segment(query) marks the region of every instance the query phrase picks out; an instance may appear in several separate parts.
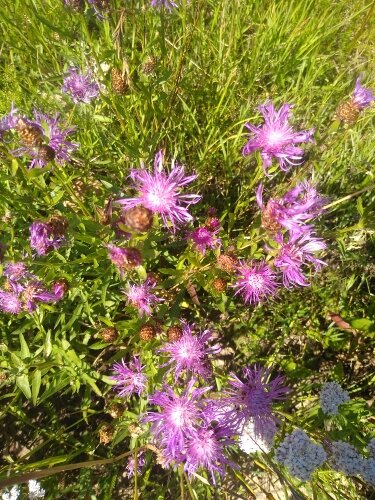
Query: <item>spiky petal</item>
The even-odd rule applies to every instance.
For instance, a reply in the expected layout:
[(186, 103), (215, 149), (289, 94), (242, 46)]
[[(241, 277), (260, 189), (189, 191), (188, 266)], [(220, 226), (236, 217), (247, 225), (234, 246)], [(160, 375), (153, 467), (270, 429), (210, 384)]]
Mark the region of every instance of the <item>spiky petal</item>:
[(132, 170), (130, 176), (135, 186), (139, 192), (139, 196), (135, 198), (121, 199), (116, 201), (127, 209), (138, 205), (142, 205), (153, 212), (160, 215), (166, 227), (171, 227), (175, 231), (176, 227), (182, 224), (192, 221), (193, 218), (187, 209), (192, 204), (198, 203), (202, 196), (191, 194), (179, 194), (182, 188), (196, 179), (196, 175), (185, 176), (184, 167), (172, 161), (172, 168), (169, 174), (164, 171), (163, 162), (163, 155), (160, 150), (155, 157), (154, 164), (154, 172), (150, 173), (145, 168)]
[(62, 88), (62, 91), (70, 95), (74, 103), (90, 103), (93, 99), (97, 97), (99, 93), (99, 85), (92, 79), (92, 74), (89, 70), (85, 75), (85, 73), (81, 73), (76, 69), (71, 67), (68, 71), (69, 71), (69, 75), (65, 77)]
[(256, 262), (251, 260), (249, 263), (241, 262), (237, 265), (237, 281), (231, 286), (236, 290), (235, 295), (240, 294), (246, 304), (251, 304), (256, 305), (270, 297), (275, 295), (277, 287), (276, 275), (264, 261)]
[(133, 356), (133, 360), (129, 363), (125, 363), (124, 360), (113, 365), (113, 369), (116, 374), (111, 377), (116, 383), (115, 387), (119, 394), (119, 396), (129, 396), (132, 394), (138, 394), (139, 397), (145, 390), (147, 386), (147, 378), (143, 371), (145, 365), (142, 366), (139, 356)]
[(264, 124), (260, 127), (246, 123), (246, 127), (250, 130), (252, 136), (243, 149), (243, 155), (246, 156), (257, 150), (261, 150), (261, 155), (263, 162), (263, 166), (266, 176), (268, 169), (272, 163), (272, 159), (276, 158), (282, 171), (288, 171), (292, 166), (301, 164), (303, 160), (304, 150), (295, 145), (306, 142), (311, 142), (314, 129), (306, 130), (299, 132), (294, 132), (289, 123), (290, 110), (293, 106), (287, 103), (282, 105), (280, 109), (276, 111), (272, 102), (259, 106), (259, 108), (264, 118)]
[(193, 243), (194, 248), (195, 248), (203, 255), (205, 255), (207, 249), (212, 249), (216, 248), (220, 246), (221, 242), (220, 238), (217, 237), (217, 230), (210, 231), (206, 226), (202, 226), (193, 230), (189, 235), (189, 239), (191, 239)]
[(354, 102), (359, 109), (363, 109), (369, 106), (375, 99), (374, 95), (372, 91), (362, 86), (360, 83), (362, 76), (361, 74), (357, 79), (356, 82), (352, 97), (352, 101)]
[(130, 305), (134, 306), (138, 309), (140, 316), (146, 315), (150, 315), (152, 312), (152, 305), (156, 304), (160, 300), (152, 291), (155, 285), (151, 284), (147, 279), (144, 283), (140, 284), (128, 285), (127, 289), (125, 290), (125, 294)]

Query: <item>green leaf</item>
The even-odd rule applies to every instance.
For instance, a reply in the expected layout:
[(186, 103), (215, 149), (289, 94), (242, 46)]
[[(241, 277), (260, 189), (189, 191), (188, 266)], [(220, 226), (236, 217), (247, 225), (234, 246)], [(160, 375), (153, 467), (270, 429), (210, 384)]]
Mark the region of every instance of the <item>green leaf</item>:
[(41, 372), (39, 369), (35, 369), (34, 373), (33, 373), (31, 381), (32, 385), (32, 401), (34, 406), (36, 405), (37, 399), (39, 392), (41, 384)]
[(362, 318), (358, 319), (355, 319), (350, 322), (350, 324), (353, 328), (364, 331), (368, 331), (374, 323), (370, 320), (367, 318)]
[(31, 399), (31, 390), (28, 376), (27, 374), (23, 374), (16, 377), (16, 383), (17, 387), (21, 390), (27, 399)]
[(23, 359), (30, 358), (30, 352), (27, 344), (21, 332), (19, 335), (20, 340), (21, 352), (21, 358)]

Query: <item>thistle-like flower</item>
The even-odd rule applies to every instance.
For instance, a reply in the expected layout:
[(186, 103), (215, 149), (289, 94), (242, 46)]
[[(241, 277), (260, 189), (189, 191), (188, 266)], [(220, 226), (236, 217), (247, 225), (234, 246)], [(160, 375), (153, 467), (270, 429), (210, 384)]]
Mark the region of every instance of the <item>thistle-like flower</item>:
[(272, 157), (277, 159), (281, 170), (288, 171), (291, 166), (302, 164), (304, 151), (295, 145), (306, 142), (311, 142), (314, 129), (307, 130), (299, 132), (294, 132), (288, 121), (290, 112), (292, 105), (288, 104), (283, 104), (277, 112), (271, 102), (270, 103), (259, 106), (265, 122), (262, 127), (255, 126), (248, 123), (245, 125), (250, 131), (253, 136), (249, 140), (243, 149), (243, 155), (246, 156), (260, 148), (265, 175), (268, 175), (267, 171), (272, 163)]
[(167, 465), (171, 460), (180, 461), (184, 460), (187, 441), (190, 437), (193, 437), (200, 422), (201, 413), (200, 406), (202, 397), (211, 387), (195, 388), (194, 386), (196, 381), (192, 378), (188, 383), (186, 388), (181, 395), (176, 394), (170, 386), (165, 384), (163, 390), (155, 392), (149, 399), (150, 403), (160, 407), (160, 412), (148, 412), (144, 418), (144, 422), (152, 422), (151, 431), (159, 447), (163, 449), (163, 457)]
[(237, 271), (238, 277), (236, 281), (232, 286), (235, 290), (235, 295), (240, 294), (246, 304), (248, 303), (256, 305), (270, 297), (274, 296), (276, 292), (277, 286), (276, 276), (266, 262), (255, 262), (253, 261), (249, 263), (241, 262), (237, 266)]
[(308, 231), (301, 236), (295, 235), (291, 235), (290, 240), (284, 244), (282, 236), (278, 240), (281, 245), (277, 256), (274, 261), (274, 265), (282, 271), (283, 279), (283, 283), (286, 288), (290, 288), (294, 286), (309, 286), (307, 279), (302, 270), (304, 266), (312, 264), (316, 271), (320, 270), (322, 266), (327, 264), (325, 262), (313, 256), (313, 253), (325, 249), (326, 245), (322, 239), (314, 236)]
[(35, 250), (38, 255), (44, 255), (53, 250), (57, 250), (61, 246), (64, 241), (64, 236), (58, 232), (56, 232), (55, 228), (47, 222), (35, 221), (30, 225), (30, 247)]
[(50, 302), (54, 303), (58, 302), (61, 298), (54, 293), (47, 290), (45, 286), (40, 280), (35, 280), (28, 283), (23, 290), (20, 296), (26, 310), (33, 312), (36, 308), (38, 302), (42, 302), (46, 303)]
[(30, 155), (33, 159), (28, 168), (40, 167), (39, 168), (46, 166), (53, 158), (59, 164), (63, 164), (70, 161), (72, 153), (78, 148), (79, 144), (68, 141), (67, 137), (74, 132), (75, 127), (71, 127), (66, 129), (61, 129), (59, 125), (59, 116), (57, 113), (54, 117), (50, 117), (39, 112), (34, 111), (34, 121), (23, 119), (28, 125), (40, 130), (45, 144), (39, 147), (28, 147), (24, 146), (12, 152), (14, 156)]
[(304, 221), (310, 220), (322, 214), (324, 210), (323, 207), (327, 200), (318, 194), (316, 187), (311, 183), (305, 180), (294, 188), (288, 191), (282, 198), (275, 199), (271, 198), (264, 206), (263, 199), (263, 185), (261, 184), (257, 187), (256, 196), (257, 202), (262, 212), (262, 223), (263, 227), (273, 233), (278, 233), (283, 227), (292, 234), (298, 235), (304, 232), (312, 230), (312, 226)]
[(107, 245), (108, 255), (109, 259), (116, 265), (122, 277), (125, 270), (129, 270), (141, 265), (142, 261), (142, 258), (139, 250), (133, 247), (123, 248), (110, 244)]
[(359, 110), (361, 110), (369, 106), (375, 99), (374, 95), (373, 95), (372, 91), (362, 86), (360, 83), (362, 76), (359, 76), (356, 81), (356, 82), (352, 97), (352, 102), (357, 106)]
[(147, 280), (141, 284), (128, 285), (127, 289), (125, 290), (125, 294), (130, 305), (134, 306), (138, 309), (140, 316), (146, 315), (150, 315), (152, 312), (151, 306), (162, 300), (152, 293), (152, 289), (156, 286)]
[(219, 352), (221, 348), (217, 345), (210, 347), (206, 345), (212, 338), (212, 334), (209, 330), (205, 330), (197, 335), (192, 334), (192, 327), (185, 323), (183, 326), (183, 333), (180, 339), (173, 342), (167, 343), (158, 350), (170, 356), (170, 361), (162, 366), (171, 366), (175, 373), (175, 381), (179, 378), (182, 372), (186, 372), (207, 379), (211, 374), (211, 369), (208, 357)]
[[(135, 468), (136, 468), (134, 455), (128, 459), (125, 469), (125, 474), (127, 478), (132, 478), (135, 474)], [(141, 475), (146, 462), (144, 455), (144, 452), (139, 452), (137, 455), (137, 475)]]
[(111, 378), (116, 381), (115, 387), (120, 396), (126, 397), (132, 394), (138, 394), (139, 397), (145, 390), (147, 386), (147, 378), (143, 371), (145, 365), (142, 366), (139, 356), (133, 356), (133, 362), (125, 363), (123, 359), (120, 363), (116, 363), (112, 366), (115, 373)]
[(62, 91), (70, 95), (74, 103), (90, 103), (93, 99), (97, 97), (99, 93), (99, 85), (93, 80), (91, 72), (89, 71), (85, 74), (80, 72), (74, 68), (70, 67), (68, 71), (69, 71), (69, 75), (65, 77), (62, 88)]
[[(290, 389), (284, 385), (284, 377), (278, 375), (274, 378), (270, 380), (270, 370), (256, 365), (244, 368), (243, 373), (243, 381), (233, 373), (230, 374), (229, 385), (231, 387), (224, 392), (224, 396), (219, 402), (222, 407), (229, 408), (227, 415), (229, 421), (233, 421), (233, 425), (236, 425), (239, 433), (242, 432), (244, 424), (251, 419), (254, 426), (254, 436), (265, 436), (270, 430), (274, 430), (277, 419), (272, 411), (272, 405), (274, 401), (285, 399)], [(234, 406), (237, 411), (233, 411)]]
[(135, 198), (121, 199), (116, 201), (127, 209), (138, 205), (142, 205), (153, 212), (159, 214), (167, 227), (171, 225), (174, 232), (178, 225), (192, 221), (193, 218), (187, 209), (191, 204), (198, 203), (202, 196), (191, 194), (183, 195), (179, 192), (185, 185), (191, 183), (197, 176), (195, 175), (185, 176), (183, 167), (172, 161), (172, 169), (168, 176), (163, 167), (163, 155), (160, 150), (155, 157), (154, 164), (154, 174), (150, 173), (144, 168), (138, 170), (132, 169), (130, 176), (135, 186), (139, 192), (139, 196)]
[(22, 310), (22, 303), (16, 293), (0, 290), (0, 310), (7, 313), (14, 314), (19, 314)]
[(202, 226), (193, 230), (189, 235), (189, 239), (191, 239), (193, 243), (193, 247), (197, 249), (204, 257), (207, 249), (212, 249), (216, 248), (221, 245), (221, 240), (217, 236), (218, 230), (209, 230), (206, 226)]

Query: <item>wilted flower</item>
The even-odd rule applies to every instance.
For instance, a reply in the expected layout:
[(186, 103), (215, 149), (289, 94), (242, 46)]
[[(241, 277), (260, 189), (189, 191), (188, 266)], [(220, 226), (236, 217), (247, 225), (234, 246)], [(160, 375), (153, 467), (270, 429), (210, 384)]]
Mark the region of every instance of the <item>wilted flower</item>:
[(302, 164), (304, 151), (300, 147), (294, 146), (297, 144), (311, 141), (314, 129), (307, 130), (299, 132), (294, 132), (288, 121), (290, 112), (292, 105), (288, 104), (283, 104), (277, 112), (272, 103), (269, 103), (259, 106), (265, 122), (262, 127), (254, 126), (248, 123), (245, 125), (250, 131), (253, 136), (247, 143), (243, 149), (243, 155), (246, 156), (254, 152), (255, 150), (260, 149), (263, 162), (263, 167), (266, 175), (269, 167), (271, 166), (273, 157), (278, 160), (280, 168), (284, 171), (288, 171), (291, 166)]
[(372, 92), (368, 89), (362, 86), (360, 83), (362, 77), (360, 75), (356, 81), (354, 91), (352, 96), (352, 100), (359, 109), (363, 109), (369, 106), (375, 98)]
[[(277, 420), (272, 411), (272, 405), (274, 401), (285, 399), (290, 390), (284, 384), (284, 377), (278, 375), (274, 378), (270, 380), (270, 369), (255, 365), (244, 368), (243, 373), (243, 381), (233, 373), (230, 374), (229, 384), (231, 387), (224, 392), (224, 397), (218, 403), (229, 408), (227, 413), (228, 419), (235, 422), (240, 433), (242, 431), (243, 425), (251, 419), (254, 425), (254, 435), (259, 436), (266, 435), (269, 430), (274, 428)], [(237, 409), (234, 412), (233, 407)]]
[(40, 147), (22, 147), (12, 152), (16, 156), (30, 155), (33, 159), (28, 168), (43, 167), (49, 163), (54, 158), (58, 164), (63, 164), (70, 161), (72, 153), (78, 148), (79, 144), (68, 141), (67, 137), (74, 132), (75, 127), (71, 127), (66, 129), (61, 129), (59, 125), (59, 116), (57, 113), (54, 117), (50, 117), (39, 112), (34, 111), (34, 121), (30, 120), (23, 120), (29, 125), (40, 129), (43, 135), (44, 144)]
[[(135, 474), (135, 460), (134, 456), (131, 456), (128, 460), (127, 462), (125, 474), (127, 478), (132, 478)], [(137, 475), (138, 475), (142, 474), (142, 470), (146, 463), (143, 452), (139, 452), (137, 455)]]
[(284, 440), (275, 451), (275, 459), (289, 469), (290, 473), (303, 481), (307, 481), (311, 479), (311, 475), (317, 468), (321, 466), (326, 459), (327, 455), (322, 446), (313, 442), (303, 430), (299, 429), (295, 429), (292, 433), (287, 435)]
[(194, 388), (195, 380), (191, 379), (188, 383), (186, 388), (181, 395), (176, 394), (170, 386), (165, 384), (163, 390), (155, 392), (149, 399), (150, 403), (160, 407), (160, 412), (148, 412), (143, 421), (152, 423), (151, 432), (159, 445), (163, 450), (163, 457), (167, 463), (173, 460), (177, 460), (181, 461), (184, 457), (187, 440), (195, 434), (196, 430), (201, 414), (199, 405), (203, 394), (210, 390), (210, 387)]
[(149, 173), (146, 169), (132, 170), (130, 176), (139, 192), (138, 198), (119, 199), (117, 202), (126, 208), (130, 208), (138, 205), (142, 205), (153, 212), (160, 215), (165, 225), (168, 227), (168, 221), (172, 226), (174, 231), (178, 225), (194, 220), (187, 209), (190, 205), (198, 202), (202, 198), (194, 194), (181, 195), (180, 191), (185, 185), (190, 183), (197, 177), (196, 175), (184, 176), (184, 167), (172, 161), (172, 170), (168, 176), (163, 169), (163, 155), (160, 150), (155, 157), (154, 164), (154, 173)]
[(116, 265), (122, 277), (124, 273), (124, 270), (128, 270), (138, 266), (142, 264), (142, 258), (139, 250), (133, 247), (123, 248), (110, 244), (106, 245), (108, 252), (108, 256), (111, 261)]
[(68, 93), (71, 97), (74, 103), (80, 103), (78, 102), (89, 103), (93, 99), (97, 97), (99, 93), (99, 85), (92, 79), (92, 75), (89, 70), (86, 74), (80, 73), (74, 68), (69, 68), (69, 75), (65, 77), (62, 88), (62, 91)]
[(126, 363), (122, 359), (121, 363), (116, 363), (112, 366), (115, 373), (111, 378), (116, 381), (116, 389), (118, 390), (119, 396), (129, 396), (132, 394), (138, 394), (139, 397), (145, 390), (147, 386), (147, 377), (142, 371), (145, 367), (145, 365), (142, 366), (139, 356), (133, 356), (133, 361)]
[(52, 224), (39, 221), (34, 221), (30, 226), (30, 247), (36, 251), (38, 255), (44, 255), (52, 250), (56, 250), (63, 244), (64, 238), (61, 234), (56, 232)]
[(211, 369), (209, 363), (208, 356), (219, 352), (220, 348), (217, 344), (211, 347), (207, 346), (207, 342), (212, 339), (212, 334), (209, 330), (205, 330), (197, 335), (192, 334), (192, 327), (184, 323), (182, 337), (173, 342), (167, 343), (158, 350), (170, 356), (170, 361), (162, 366), (171, 365), (175, 372), (176, 381), (184, 370), (196, 376), (200, 376), (206, 380), (211, 374)]
[(189, 239), (191, 239), (193, 243), (194, 248), (196, 248), (204, 256), (207, 248), (214, 249), (221, 245), (221, 240), (217, 236), (217, 230), (209, 230), (206, 226), (202, 226), (193, 230), (189, 235)]
[(151, 6), (154, 7), (160, 8), (162, 7), (166, 8), (169, 12), (171, 12), (173, 8), (177, 7), (177, 3), (171, 0), (151, 0)]
[(340, 405), (350, 400), (348, 392), (343, 389), (338, 383), (334, 382), (328, 382), (324, 384), (320, 394), (320, 404), (323, 412), (327, 415), (333, 416), (338, 414), (339, 408)]
[(263, 204), (263, 185), (261, 184), (257, 187), (256, 196), (257, 202), (262, 212), (262, 226), (274, 233), (279, 231), (283, 227), (291, 232), (291, 234), (298, 235), (306, 231), (311, 231), (312, 226), (304, 222), (310, 220), (318, 216), (323, 213), (323, 207), (326, 201), (323, 197), (318, 194), (315, 186), (311, 183), (305, 180), (294, 188), (290, 190), (281, 198), (276, 199), (270, 198), (266, 205)]
[(325, 249), (326, 245), (321, 238), (317, 238), (307, 231), (301, 236), (297, 235), (291, 235), (289, 242), (284, 243), (282, 237), (277, 239), (281, 245), (277, 256), (274, 261), (274, 265), (282, 271), (283, 279), (283, 285), (288, 288), (295, 286), (306, 286), (310, 285), (302, 271), (302, 267), (312, 263), (316, 270), (320, 270), (322, 266), (327, 264), (325, 262), (313, 256), (314, 252)]
[(161, 300), (154, 294), (151, 292), (155, 285), (151, 285), (147, 279), (144, 283), (140, 284), (128, 285), (128, 287), (125, 291), (129, 304), (130, 304), (138, 309), (141, 316), (145, 315), (150, 315), (152, 311), (151, 306)]
[(254, 422), (251, 418), (244, 426), (239, 436), (238, 444), (240, 449), (246, 453), (251, 454), (257, 452), (263, 452), (268, 453), (273, 446), (274, 442), (274, 438), (277, 432), (277, 428), (276, 423), (269, 423), (266, 428), (262, 434), (255, 434), (256, 429), (255, 428)]
[(276, 276), (266, 262), (256, 262), (252, 261), (248, 263), (240, 262), (237, 266), (238, 280), (231, 286), (236, 289), (235, 295), (240, 294), (243, 298), (244, 302), (256, 305), (268, 298), (275, 295), (277, 286)]

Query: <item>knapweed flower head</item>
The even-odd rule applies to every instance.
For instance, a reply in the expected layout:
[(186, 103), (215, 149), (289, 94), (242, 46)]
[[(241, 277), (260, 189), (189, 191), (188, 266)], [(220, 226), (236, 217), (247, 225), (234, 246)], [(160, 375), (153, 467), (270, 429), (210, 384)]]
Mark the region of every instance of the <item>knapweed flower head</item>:
[(263, 227), (273, 233), (277, 233), (283, 228), (289, 231), (294, 235), (298, 235), (304, 232), (312, 230), (312, 226), (305, 221), (310, 221), (324, 212), (323, 207), (327, 200), (317, 192), (315, 185), (305, 180), (289, 191), (281, 198), (270, 198), (265, 206), (263, 202), (263, 184), (259, 185), (256, 191), (256, 197), (258, 205), (262, 212), (262, 223)]
[(207, 344), (212, 338), (212, 331), (205, 330), (195, 335), (193, 332), (193, 327), (184, 322), (183, 327), (183, 333), (180, 339), (166, 344), (158, 350), (170, 356), (170, 361), (161, 366), (170, 366), (174, 371), (176, 381), (183, 372), (206, 379), (210, 376), (212, 371), (209, 360), (209, 356), (218, 353), (220, 349), (219, 345), (209, 346)]
[[(128, 459), (125, 469), (125, 474), (127, 478), (131, 478), (135, 475), (136, 463), (134, 456), (133, 456)], [(144, 452), (139, 452), (137, 455), (137, 475), (141, 475), (146, 462), (144, 455)]]
[(210, 390), (210, 387), (204, 387), (198, 388), (194, 387), (196, 381), (191, 378), (182, 394), (176, 394), (170, 386), (165, 384), (162, 390), (156, 391), (149, 399), (149, 403), (160, 407), (159, 412), (149, 411), (144, 418), (144, 422), (151, 422), (151, 433), (159, 448), (163, 449), (163, 455), (166, 465), (172, 461), (183, 461), (187, 440), (195, 434), (196, 429), (200, 422), (201, 415), (202, 397), (206, 392)]
[(153, 7), (160, 8), (164, 7), (166, 9), (170, 12), (172, 11), (172, 9), (177, 7), (177, 3), (171, 0), (151, 0), (151, 6)]
[(132, 170), (130, 176), (135, 186), (139, 192), (139, 196), (135, 198), (121, 199), (116, 201), (127, 209), (138, 205), (142, 205), (154, 213), (159, 214), (161, 217), (165, 226), (170, 227), (175, 230), (177, 226), (194, 220), (188, 210), (189, 205), (200, 202), (201, 196), (193, 194), (179, 194), (182, 188), (196, 179), (196, 175), (185, 176), (184, 167), (172, 161), (172, 168), (169, 174), (166, 173), (163, 166), (163, 154), (160, 150), (155, 157), (154, 164), (154, 172), (150, 173), (145, 168)]
[(359, 110), (363, 109), (369, 106), (375, 99), (374, 95), (371, 90), (364, 87), (360, 83), (362, 76), (360, 76), (357, 78), (352, 98), (352, 102), (356, 105)]
[(227, 465), (233, 468), (237, 467), (225, 454), (225, 448), (234, 444), (231, 434), (231, 430), (223, 425), (213, 425), (203, 417), (203, 420), (195, 432), (188, 437), (186, 441), (184, 463), (184, 469), (190, 475), (195, 473), (198, 469), (202, 468), (210, 472), (214, 485), (215, 483), (215, 478), (214, 474), (217, 473), (221, 476), (225, 476), (225, 469)]
[(24, 305), (24, 308), (30, 312), (33, 312), (36, 308), (38, 302), (49, 303), (55, 303), (59, 301), (60, 297), (53, 292), (49, 291), (41, 281), (37, 280), (33, 280), (28, 283), (24, 288), (20, 295), (22, 301)]
[(331, 443), (330, 465), (336, 470), (340, 471), (349, 476), (353, 476), (361, 473), (362, 468), (363, 464), (363, 458), (358, 452), (354, 446), (346, 442), (340, 441), (335, 441)]
[(26, 263), (22, 262), (10, 262), (5, 264), (4, 268), (3, 275), (7, 277), (10, 281), (15, 283), (27, 277), (32, 276), (27, 269)]
[(236, 268), (237, 274), (237, 278), (235, 282), (232, 286), (235, 290), (235, 295), (241, 295), (245, 304), (249, 304), (256, 305), (275, 295), (277, 287), (277, 281), (276, 274), (271, 269), (269, 265), (263, 261), (258, 262), (254, 261), (248, 262), (249, 263), (243, 261), (238, 264)]
[(18, 314), (23, 310), (23, 305), (17, 293), (5, 291), (0, 289), (0, 310), (7, 313), (14, 314)]
[(307, 481), (311, 479), (312, 473), (324, 463), (327, 458), (327, 455), (322, 445), (314, 443), (304, 431), (300, 429), (296, 429), (291, 434), (287, 434), (284, 440), (275, 451), (275, 456), (276, 460), (286, 467), (292, 475), (303, 481)]
[(203, 255), (205, 255), (207, 249), (213, 249), (219, 247), (222, 241), (217, 237), (218, 230), (210, 230), (205, 226), (200, 226), (192, 231), (189, 235), (189, 239), (193, 242), (193, 247), (199, 251)]
[(350, 400), (348, 392), (343, 389), (338, 383), (334, 382), (328, 382), (323, 385), (320, 395), (320, 403), (322, 411), (327, 415), (332, 416), (338, 415), (339, 411), (339, 406), (344, 403)]
[(151, 284), (149, 280), (147, 280), (141, 284), (134, 284), (132, 285), (128, 284), (125, 294), (127, 298), (128, 303), (134, 307), (138, 309), (140, 316), (143, 316), (144, 314), (149, 315), (152, 313), (152, 306), (161, 300), (156, 295), (152, 293), (152, 291), (155, 285)]
[(61, 246), (65, 239), (61, 233), (55, 231), (55, 229), (52, 224), (47, 223), (49, 222), (34, 221), (30, 226), (30, 247), (35, 250), (38, 255), (44, 255), (53, 250), (57, 250)]
[(294, 286), (309, 286), (309, 283), (305, 275), (303, 270), (306, 265), (311, 268), (311, 264), (316, 271), (319, 271), (325, 262), (315, 257), (313, 254), (318, 251), (324, 250), (326, 246), (325, 242), (320, 238), (314, 236), (309, 232), (305, 232), (301, 237), (297, 234), (292, 234), (289, 240), (285, 244), (282, 237), (277, 238), (281, 246), (274, 261), (274, 266), (281, 270), (283, 279), (283, 283), (286, 288), (290, 288)]
[(74, 103), (90, 103), (93, 99), (97, 97), (99, 93), (99, 85), (92, 79), (92, 74), (89, 70), (86, 74), (80, 72), (74, 68), (70, 67), (68, 71), (69, 71), (69, 75), (65, 77), (62, 88), (62, 91), (70, 95)]
[(245, 126), (250, 130), (252, 136), (243, 149), (243, 155), (246, 156), (259, 149), (262, 157), (264, 170), (266, 175), (268, 170), (272, 164), (272, 159), (276, 158), (282, 171), (288, 171), (290, 167), (301, 164), (303, 160), (304, 150), (295, 145), (306, 142), (311, 142), (314, 131), (314, 129), (307, 130), (299, 132), (294, 132), (289, 122), (290, 109), (293, 107), (289, 104), (282, 105), (280, 109), (276, 111), (272, 102), (259, 106), (259, 108), (264, 118), (264, 123), (261, 127), (252, 125), (247, 122)]
[(114, 374), (112, 378), (116, 383), (115, 388), (120, 396), (126, 397), (132, 394), (138, 394), (139, 397), (145, 390), (147, 386), (147, 378), (143, 371), (145, 365), (142, 366), (139, 356), (133, 356), (133, 360), (128, 363), (122, 361), (113, 365)]
[(255, 365), (245, 367), (241, 379), (233, 373), (230, 373), (229, 384), (230, 387), (224, 391), (224, 397), (220, 400), (221, 404), (230, 408), (236, 407), (235, 413), (231, 408), (227, 414), (229, 420), (234, 420), (238, 428), (238, 432), (242, 432), (242, 429), (245, 423), (251, 420), (254, 426), (254, 432), (256, 436), (261, 436), (266, 434), (270, 429), (274, 429), (277, 419), (274, 415), (272, 409), (272, 404), (276, 401), (285, 399), (290, 391), (284, 384), (284, 377), (279, 375), (271, 379), (270, 374), (270, 369)]
[(254, 422), (251, 418), (244, 426), (238, 437), (238, 444), (240, 449), (245, 453), (250, 454), (258, 452), (268, 453), (274, 445), (274, 439), (277, 432), (277, 426), (275, 422), (272, 426), (272, 422), (264, 429), (264, 431), (261, 435), (255, 433), (255, 426)]
[(67, 140), (68, 136), (75, 131), (75, 127), (72, 127), (64, 129), (60, 127), (58, 113), (53, 118), (34, 110), (34, 120), (22, 119), (28, 125), (40, 130), (41, 135), (43, 139), (44, 144), (38, 147), (32, 147), (24, 146), (12, 152), (14, 156), (20, 156), (27, 155), (33, 158), (28, 168), (40, 167), (41, 168), (47, 165), (53, 159), (59, 164), (64, 164), (70, 161), (72, 153), (78, 148), (78, 144)]
[(139, 250), (133, 247), (123, 248), (111, 244), (106, 245), (109, 259), (115, 264), (119, 271), (122, 277), (125, 270), (129, 270), (141, 265), (142, 261), (141, 254)]

